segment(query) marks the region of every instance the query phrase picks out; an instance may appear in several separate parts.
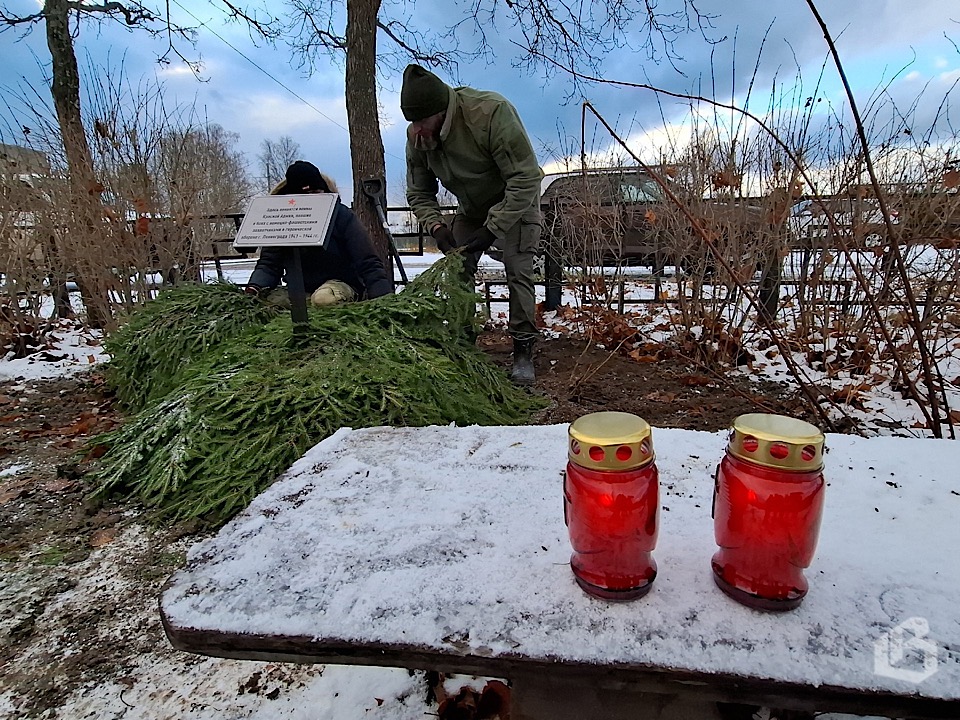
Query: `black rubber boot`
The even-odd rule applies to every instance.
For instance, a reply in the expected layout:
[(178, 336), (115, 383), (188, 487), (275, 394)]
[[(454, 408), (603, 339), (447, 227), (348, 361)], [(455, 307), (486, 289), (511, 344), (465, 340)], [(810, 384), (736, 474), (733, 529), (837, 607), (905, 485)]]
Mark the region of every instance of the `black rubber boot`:
[(533, 350), (535, 339), (529, 339), (521, 340), (514, 338), (513, 365), (511, 375), (511, 379), (515, 384), (522, 385), (532, 385), (535, 380), (535, 372), (533, 362)]

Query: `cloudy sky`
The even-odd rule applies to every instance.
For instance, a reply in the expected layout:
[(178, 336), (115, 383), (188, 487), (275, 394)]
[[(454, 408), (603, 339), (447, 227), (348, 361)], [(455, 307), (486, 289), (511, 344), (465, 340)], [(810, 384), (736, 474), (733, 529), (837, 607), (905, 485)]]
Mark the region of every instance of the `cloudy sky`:
[[(170, 102), (195, 104), (199, 114), (240, 135), (239, 146), (257, 175), (256, 158), (262, 141), (288, 135), (301, 145), (302, 155), (335, 177), (348, 198), (351, 181), (342, 63), (320, 56), (310, 73), (299, 67), (287, 43), (254, 43), (244, 26), (229, 23), (220, 0), (170, 0), (174, 21), (196, 28), (196, 45), (180, 42), (181, 53), (202, 63), (199, 81), (182, 61), (160, 66), (156, 59), (166, 51), (166, 40), (126, 30), (116, 23), (83, 25), (76, 40), (80, 65), (118, 66), (122, 58), (128, 78), (159, 78)], [(698, 31), (676, 37), (674, 63), (652, 58), (641, 48), (615, 51), (606, 57), (598, 73), (606, 79), (650, 84), (677, 92), (699, 94), (742, 105), (754, 67), (758, 66), (751, 107), (762, 113), (773, 83), (792, 88), (800, 76), (803, 87), (790, 95), (822, 97), (824, 110), (843, 104), (836, 70), (828, 65), (816, 93), (827, 46), (805, 0), (698, 0), (700, 12), (714, 16), (704, 38)], [(835, 37), (858, 102), (864, 103), (882, 87), (906, 110), (920, 94), (915, 121), (920, 126), (932, 116), (945, 96), (960, 101), (960, 3), (955, 0), (822, 0), (820, 10)], [(579, 152), (581, 99), (586, 98), (631, 141), (631, 146), (648, 161), (656, 160), (656, 146), (689, 115), (683, 102), (661, 100), (649, 91), (591, 84), (575, 89), (562, 73), (546, 77), (541, 69), (518, 66), (517, 32), (506, 19), (504, 3), (497, 3), (501, 15), (495, 27), (486, 29), (494, 53), (485, 59), (460, 63), (455, 74), (437, 71), (446, 81), (501, 92), (517, 106), (545, 169), (553, 169), (564, 152)], [(50, 63), (41, 26), (26, 36), (17, 29), (0, 34), (0, 52), (4, 70), (0, 82), (4, 93), (15, 92), (24, 82), (39, 83)], [(391, 203), (402, 197), (404, 127), (398, 104), (402, 63), (383, 69), (379, 97)], [(394, 1), (385, 2), (381, 17), (399, 17), (424, 30), (443, 30), (461, 19), (453, 0)], [(30, 14), (39, 8), (37, 0), (5, 0), (0, 4), (8, 14)], [(456, 40), (448, 42), (444, 49), (469, 48), (476, 40), (465, 24)], [(590, 125), (588, 147), (601, 155), (610, 141)], [(287, 2), (267, 0), (260, 8), (279, 15), (287, 9)], [(635, 46), (641, 45), (643, 32), (635, 22), (627, 39)], [(660, 0), (662, 10), (681, 7), (681, 0)], [(389, 39), (381, 35), (380, 49), (388, 48)]]

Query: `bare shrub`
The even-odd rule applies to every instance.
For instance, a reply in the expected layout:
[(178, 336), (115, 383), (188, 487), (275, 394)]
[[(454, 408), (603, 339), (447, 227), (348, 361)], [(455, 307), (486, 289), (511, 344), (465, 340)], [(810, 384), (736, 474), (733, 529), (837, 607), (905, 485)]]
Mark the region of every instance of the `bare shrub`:
[[(800, 80), (774, 93), (767, 113), (759, 115), (703, 97), (679, 96), (696, 102), (688, 122), (690, 142), (642, 150), (645, 160), (588, 102), (584, 105), (636, 168), (655, 178), (670, 200), (670, 208), (646, 208), (649, 235), (678, 267), (657, 298), (676, 301), (671, 317), (677, 342), (691, 358), (711, 367), (745, 361), (742, 353), (716, 352), (732, 338), (762, 334), (786, 363), (811, 406), (830, 428), (837, 417), (847, 422), (843, 399), (822, 391), (810, 377), (809, 367), (830, 377), (867, 377), (873, 383), (889, 377), (926, 417), (926, 428), (938, 437), (954, 421), (939, 364), (957, 338), (954, 311), (957, 303), (960, 169), (957, 165), (957, 135), (948, 117), (949, 97), (943, 98), (934, 117), (918, 118), (919, 97), (904, 110), (882, 89), (869, 101), (867, 114), (850, 119), (841, 108), (820, 113), (819, 78), (811, 92)], [(600, 238), (609, 244), (627, 233), (629, 224), (593, 217), (587, 208), (556, 225), (580, 224), (579, 236), (588, 247)], [(729, 109), (734, 120), (721, 122), (719, 113), (701, 115), (698, 108), (711, 105)], [(594, 81), (676, 95), (640, 84), (586, 78)], [(581, 134), (581, 162), (587, 156), (585, 128)], [(799, 350), (807, 361), (800, 366), (794, 356)]]
[[(108, 71), (91, 65), (85, 75), (87, 144), (90, 148), (95, 178), (82, 184), (67, 175), (63, 143), (53, 110), (40, 92), (28, 87), (4, 98), (7, 111), (0, 127), (0, 140), (36, 151), (46, 158), (48, 169), (28, 174), (34, 195), (32, 208), (9, 196), (11, 218), (16, 214), (21, 243), (30, 246), (32, 265), (6, 263), (5, 288), (39, 298), (47, 288), (55, 295), (58, 315), (69, 314), (68, 282), (77, 284), (88, 323), (108, 327), (118, 311), (125, 311), (148, 300), (160, 284), (199, 279), (199, 260), (210, 253), (204, 241), (210, 232), (207, 216), (237, 211), (251, 192), (242, 155), (235, 151), (236, 136), (198, 118), (191, 107), (167, 108), (159, 83), (143, 81), (133, 86), (121, 69)], [(39, 308), (17, 304), (15, 311), (26, 317), (39, 317)], [(4, 230), (3, 239), (9, 246), (11, 233)]]

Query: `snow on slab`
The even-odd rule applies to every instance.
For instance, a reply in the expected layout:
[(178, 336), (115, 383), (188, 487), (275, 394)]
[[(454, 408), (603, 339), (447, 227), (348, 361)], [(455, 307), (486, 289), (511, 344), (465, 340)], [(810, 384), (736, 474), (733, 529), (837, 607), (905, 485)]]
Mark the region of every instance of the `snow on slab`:
[[(661, 571), (649, 596), (630, 603), (612, 604), (587, 596), (576, 586), (568, 565), (570, 550), (562, 513), (562, 472), (566, 459), (566, 425), (532, 427), (457, 427), (343, 429), (312, 449), (217, 536), (193, 547), (187, 568), (175, 575), (161, 602), (163, 610), (174, 627), (369, 643), (404, 644), (452, 654), (594, 664), (653, 665), (798, 683), (914, 693), (932, 698), (960, 698), (960, 621), (954, 607), (960, 588), (960, 475), (960, 445), (946, 441), (829, 435), (826, 474), (829, 484), (817, 558), (807, 573), (812, 589), (799, 610), (783, 614), (760, 613), (733, 602), (713, 585), (709, 562), (715, 548), (710, 512), (714, 470), (725, 447), (725, 433), (654, 429), (662, 494), (660, 538), (655, 555)], [(912, 616), (927, 619), (930, 639), (939, 645), (939, 671), (919, 685), (874, 674), (874, 645), (886, 633)]]

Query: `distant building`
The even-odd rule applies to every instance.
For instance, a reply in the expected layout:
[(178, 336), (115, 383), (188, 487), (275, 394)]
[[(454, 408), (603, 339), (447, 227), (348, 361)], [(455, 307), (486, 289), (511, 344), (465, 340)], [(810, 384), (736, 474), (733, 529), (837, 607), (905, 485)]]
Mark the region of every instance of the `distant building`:
[(45, 153), (29, 148), (13, 145), (0, 143), (0, 172), (4, 175), (17, 175), (20, 179), (29, 182), (30, 177), (50, 175), (50, 163)]

